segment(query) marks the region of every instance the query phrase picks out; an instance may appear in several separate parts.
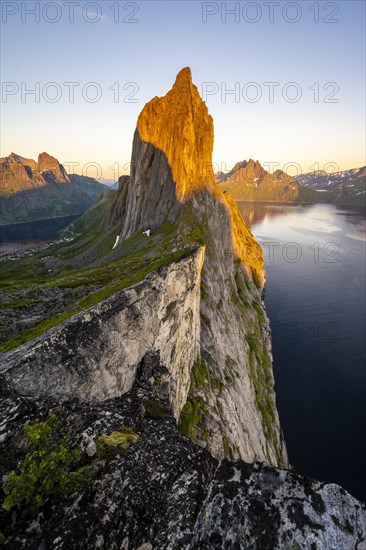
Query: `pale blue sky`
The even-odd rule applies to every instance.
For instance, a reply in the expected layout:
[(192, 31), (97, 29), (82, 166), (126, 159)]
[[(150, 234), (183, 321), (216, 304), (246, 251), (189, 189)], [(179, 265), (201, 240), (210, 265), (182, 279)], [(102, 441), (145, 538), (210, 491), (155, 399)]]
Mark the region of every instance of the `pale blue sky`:
[[(321, 169), (327, 162), (335, 162), (343, 169), (365, 165), (365, 106), (365, 5), (364, 1), (318, 2), (223, 2), (228, 11), (238, 5), (240, 11), (232, 16), (221, 11), (222, 2), (178, 1), (120, 2), (106, 0), (94, 2), (74, 2), (74, 22), (69, 21), (69, 6), (64, 2), (39, 2), (40, 22), (24, 10), (37, 8), (37, 2), (2, 2), (1, 72), (3, 84), (1, 110), (1, 157), (14, 152), (33, 158), (45, 150), (64, 163), (79, 162), (78, 173), (88, 163), (98, 163), (105, 179), (114, 179), (130, 159), (132, 140), (138, 114), (149, 99), (166, 93), (172, 85), (177, 72), (184, 66), (191, 66), (194, 82), (202, 94), (208, 82), (214, 94), (207, 96), (207, 104), (215, 123), (215, 144), (213, 160), (217, 166), (228, 169), (237, 161), (251, 157), (263, 163), (278, 163), (280, 169), (290, 162), (297, 163), (305, 173), (317, 162)], [(102, 95), (98, 102), (90, 103), (83, 98), (82, 88), (90, 82), (96, 82)], [(295, 82), (302, 95), (298, 103), (283, 99), (288, 82)], [(22, 99), (22, 92), (40, 86), (39, 103), (30, 94)], [(69, 89), (64, 82), (76, 82), (74, 103), (69, 102)], [(56, 82), (61, 98), (56, 102), (50, 102), (57, 90), (46, 85)], [(279, 83), (274, 89), (274, 101), (270, 103), (268, 82)], [(221, 94), (236, 87), (240, 97), (228, 94), (224, 102)], [(120, 101), (113, 101), (118, 86), (109, 89), (115, 82), (120, 86)], [(255, 92), (263, 94), (257, 103), (251, 102)], [(136, 102), (123, 102), (133, 91)], [(269, 4), (273, 5), (274, 21), (270, 22)], [(290, 100), (297, 89), (289, 86), (288, 92)], [(93, 100), (94, 87), (85, 89)], [(113, 21), (119, 6), (119, 22)], [(97, 176), (92, 166), (87, 174)], [(120, 166), (114, 175), (111, 166)], [(339, 102), (323, 102), (328, 97)], [(211, 15), (204, 16), (207, 11), (218, 11)], [(94, 17), (101, 19), (94, 23), (89, 22)], [(318, 87), (319, 101), (314, 101)]]

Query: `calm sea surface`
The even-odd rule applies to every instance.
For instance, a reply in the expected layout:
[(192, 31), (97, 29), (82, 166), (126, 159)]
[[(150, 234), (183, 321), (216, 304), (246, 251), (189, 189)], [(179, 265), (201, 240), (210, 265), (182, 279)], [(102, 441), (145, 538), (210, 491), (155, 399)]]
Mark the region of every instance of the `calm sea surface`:
[(365, 246), (366, 222), (364, 210), (328, 205), (280, 205), (257, 203), (237, 203), (242, 214), (265, 252), (267, 277), (266, 302), (273, 333), (274, 368), (278, 408), (291, 462), (299, 472), (324, 480), (338, 483), (359, 499), (366, 501), (366, 410), (365, 295)]

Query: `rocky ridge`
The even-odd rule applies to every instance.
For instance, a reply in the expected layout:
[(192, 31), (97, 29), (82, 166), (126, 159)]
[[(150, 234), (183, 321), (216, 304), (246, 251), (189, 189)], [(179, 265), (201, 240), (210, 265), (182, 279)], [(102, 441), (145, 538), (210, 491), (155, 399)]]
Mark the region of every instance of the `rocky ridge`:
[(339, 184), (346, 185), (356, 181), (365, 181), (366, 175), (366, 166), (363, 167), (329, 173), (323, 170), (301, 174), (295, 178), (300, 183), (305, 187), (309, 187), (320, 190), (329, 190), (341, 185)]
[(37, 162), (13, 153), (9, 156), (0, 159), (0, 195), (1, 199), (0, 216), (0, 225), (13, 223), (36, 220), (81, 213), (93, 203), (105, 187), (92, 178), (76, 175), (68, 175), (64, 167), (59, 163), (57, 159), (44, 152), (39, 155)]
[(52, 181), (56, 183), (65, 183), (71, 181), (63, 166), (59, 163), (57, 159), (44, 152), (39, 154), (37, 163), (31, 159), (27, 159), (14, 153), (9, 156), (0, 159), (1, 180), (0, 192), (2, 196), (7, 196), (33, 188), (45, 186)]
[(311, 172), (292, 177), (280, 169), (271, 174), (264, 169), (259, 162), (250, 159), (237, 163), (228, 173), (218, 172), (215, 176), (215, 181), (224, 191), (228, 191), (236, 201), (256, 201), (325, 203), (365, 205), (366, 188), (366, 167), (331, 173), (327, 173), (323, 170)]
[(17, 392), (36, 398), (51, 397), (60, 401), (75, 398), (85, 401), (97, 402), (118, 396), (130, 390), (135, 379), (137, 367), (147, 350), (159, 350), (163, 361), (172, 375), (170, 391), (171, 405), (177, 420), (186, 401), (190, 382), (190, 368), (199, 354), (199, 306), (200, 280), (204, 251), (203, 247), (158, 272), (152, 273), (140, 283), (118, 293), (84, 312), (74, 316), (57, 327), (53, 328), (35, 341), (25, 344), (6, 354), (0, 359), (0, 371)]
[[(213, 122), (192, 81), (189, 69), (184, 69), (178, 76), (172, 91), (143, 110), (139, 118), (144, 129), (144, 142), (136, 130), (132, 158), (133, 174), (121, 179), (119, 192), (112, 198), (99, 227), (100, 236), (107, 235), (110, 251), (101, 241), (103, 258), (99, 259), (98, 228), (93, 226), (89, 241), (82, 234), (70, 244), (41, 262), (56, 272), (47, 285), (56, 294), (72, 298), (74, 289), (86, 295), (85, 287), (91, 285), (90, 294), (77, 302), (77, 306), (104, 292), (93, 290), (99, 283), (113, 277), (112, 289), (118, 287), (118, 274), (125, 264), (137, 269), (139, 262), (145, 273), (165, 234), (170, 240), (163, 253), (167, 258), (204, 247), (205, 255), (199, 278), (200, 293), (194, 294), (181, 341), (199, 342), (189, 355), (188, 373), (175, 366), (175, 386), (183, 389), (180, 406), (175, 410), (184, 433), (207, 447), (216, 458), (240, 457), (248, 461), (265, 460), (275, 465), (287, 465), (287, 456), (275, 402), (269, 323), (261, 296), (265, 280), (263, 253), (239, 213), (233, 200), (215, 185), (212, 170), (203, 178), (191, 168), (190, 160), (204, 154), (205, 162), (210, 164), (213, 139)], [(115, 335), (109, 343), (97, 346), (103, 332), (98, 330), (94, 345), (90, 346), (90, 326), (99, 325), (104, 305), (97, 305), (89, 311), (90, 323), (79, 322), (81, 313), (51, 331), (4, 355), (2, 363), (9, 379), (13, 378), (18, 391), (29, 392), (39, 397), (50, 392), (64, 399), (73, 394), (88, 399), (117, 395), (129, 389), (141, 355), (153, 349), (160, 351), (169, 370), (183, 344), (178, 342), (175, 351), (169, 342), (176, 342), (178, 334), (166, 328), (174, 324), (175, 304), (162, 299), (162, 307), (154, 301), (155, 314), (150, 306), (149, 292), (133, 306), (129, 301), (121, 312), (118, 332), (112, 319), (105, 322), (105, 329)], [(153, 131), (152, 139), (162, 144), (175, 143), (168, 153), (177, 165), (174, 172), (183, 182), (176, 184), (166, 153), (149, 142), (146, 128), (160, 128), (160, 135)], [(132, 310), (135, 317), (147, 319), (140, 335), (127, 320)], [(27, 341), (49, 322), (44, 319), (32, 329), (23, 331)], [(74, 226), (87, 233), (90, 222), (86, 213)], [(101, 380), (117, 393), (96, 390), (96, 380)], [(54, 358), (48, 368), (42, 368), (51, 347)], [(12, 308), (16, 296), (11, 290), (4, 299)], [(186, 174), (199, 178), (196, 189), (192, 180), (184, 187)], [(188, 164), (188, 169), (179, 168), (179, 152), (180, 148), (188, 154), (181, 159), (181, 164)], [(64, 273), (65, 259), (71, 272), (66, 282)], [(87, 264), (84, 276), (72, 270)], [(199, 324), (192, 322), (194, 310), (200, 312)], [(167, 118), (171, 102), (171, 126), (162, 124)], [(113, 236), (119, 227), (121, 244), (116, 244)], [(68, 376), (62, 376), (62, 363), (69, 365)], [(42, 294), (36, 284), (32, 291), (38, 300)], [(148, 328), (153, 318), (157, 326), (149, 335)], [(104, 209), (108, 201), (98, 201), (96, 209)], [(37, 316), (36, 307), (26, 303), (27, 308)], [(172, 359), (166, 358), (164, 349), (173, 351)], [(136, 334), (124, 344), (124, 335)], [(205, 133), (195, 132), (202, 122)], [(67, 311), (61, 310), (59, 319), (67, 317)], [(160, 307), (168, 308), (166, 314), (160, 315)], [(150, 127), (145, 119), (151, 110)], [(93, 223), (97, 212), (89, 211)], [(163, 335), (153, 343), (152, 335)], [(73, 318), (79, 331), (76, 339)], [(28, 262), (26, 269), (32, 272), (33, 266)], [(41, 277), (45, 270), (37, 264)], [(86, 373), (88, 378), (81, 383), (80, 378)], [(181, 116), (175, 116), (178, 103)], [(16, 266), (7, 271), (11, 277)], [(184, 126), (187, 137), (181, 136)], [(152, 250), (148, 243), (157, 243)], [(69, 283), (71, 292), (64, 292)], [(3, 349), (10, 349), (5, 341)]]

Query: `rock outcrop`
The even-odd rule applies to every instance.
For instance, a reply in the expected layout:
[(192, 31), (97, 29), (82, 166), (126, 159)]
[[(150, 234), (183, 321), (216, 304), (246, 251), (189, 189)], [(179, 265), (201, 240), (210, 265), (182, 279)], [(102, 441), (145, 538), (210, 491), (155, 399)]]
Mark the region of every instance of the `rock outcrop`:
[(121, 176), (118, 181), (118, 193), (115, 197), (111, 206), (108, 210), (106, 215), (101, 225), (101, 229), (105, 230), (116, 225), (120, 220), (124, 220), (126, 217), (126, 198), (130, 180), (130, 176)]
[(9, 156), (0, 159), (0, 195), (1, 199), (0, 214), (0, 225), (51, 218), (52, 217), (82, 213), (93, 203), (105, 187), (94, 179), (82, 176), (74, 175), (69, 176), (64, 168), (57, 159), (44, 152), (39, 155), (38, 162), (25, 158), (13, 153)]
[(72, 317), (34, 341), (21, 346), (1, 357), (0, 370), (13, 388), (21, 394), (38, 398), (50, 397), (62, 401), (73, 398), (97, 402), (118, 396), (130, 390), (133, 384), (138, 366), (142, 358), (148, 351), (159, 350), (165, 365), (171, 373), (170, 400), (177, 421), (186, 401), (190, 383), (191, 367), (199, 356), (200, 312), (200, 293), (201, 271), (204, 255), (204, 247), (156, 273), (152, 273), (142, 282), (118, 293), (86, 311)]
[[(216, 550), (249, 548), (259, 550), (307, 549), (311, 550), (338, 549), (364, 549), (366, 533), (366, 508), (338, 486), (305, 478), (290, 471), (277, 469), (265, 463), (249, 464), (243, 461), (218, 463), (207, 450), (194, 444), (179, 432), (170, 409), (169, 392), (171, 377), (156, 353), (149, 353), (141, 360), (134, 385), (127, 394), (98, 404), (83, 403), (73, 400), (60, 405), (50, 400), (37, 400), (21, 397), (2, 380), (0, 386), (0, 476), (7, 475), (16, 465), (14, 453), (23, 458), (27, 452), (21, 427), (24, 421), (45, 420), (51, 413), (59, 419), (59, 437), (67, 437), (70, 447), (82, 450), (76, 466), (90, 467), (95, 474), (87, 486), (67, 500), (50, 499), (42, 512), (32, 516), (23, 503), (10, 512), (0, 511), (0, 534), (3, 549), (83, 550), (89, 548), (136, 550)], [(103, 457), (99, 437), (128, 430), (135, 435), (129, 448)]]
[(214, 179), (212, 166), (213, 130), (213, 121), (192, 80), (190, 69), (185, 67), (178, 75), (172, 89), (162, 98), (155, 97), (144, 108), (139, 116), (134, 138), (131, 165), (131, 183), (126, 205), (127, 213), (121, 233), (121, 241), (139, 229), (156, 229), (163, 221), (176, 219), (182, 202), (199, 190), (209, 187), (214, 191), (212, 184)]
[(216, 472), (209, 489), (208, 495), (200, 512), (195, 525), (195, 532), (189, 548), (251, 548), (260, 550), (287, 549), (359, 549), (364, 548), (365, 542), (366, 516), (364, 507), (348, 493), (335, 484), (320, 482), (300, 476), (291, 471), (279, 470), (264, 463), (248, 464), (242, 461), (235, 462), (223, 461)]
[(206, 105), (202, 100), (196, 87), (193, 83), (190, 69), (186, 67), (180, 71), (172, 88), (163, 98), (154, 98), (145, 106), (138, 119), (137, 130), (142, 141), (149, 143), (157, 149), (163, 151), (167, 158), (175, 185), (175, 190), (178, 200), (182, 201), (190, 195), (211, 182), (213, 177), (212, 160), (212, 152), (214, 139), (213, 122)]

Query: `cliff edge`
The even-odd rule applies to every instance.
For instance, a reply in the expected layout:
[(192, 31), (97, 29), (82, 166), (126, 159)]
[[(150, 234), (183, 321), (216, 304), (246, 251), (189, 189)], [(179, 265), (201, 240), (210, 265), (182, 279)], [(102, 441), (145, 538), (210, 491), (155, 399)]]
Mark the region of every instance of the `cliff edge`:
[(192, 368), (192, 380), (187, 403), (181, 417), (181, 425), (186, 435), (206, 445), (216, 457), (241, 457), (249, 461), (266, 460), (275, 465), (287, 465), (287, 457), (275, 403), (269, 323), (262, 298), (265, 277), (263, 253), (229, 194), (223, 192), (215, 182), (212, 165), (212, 154), (214, 135), (213, 121), (193, 82), (190, 69), (186, 67), (180, 71), (172, 88), (164, 97), (152, 99), (143, 109), (138, 119), (133, 145), (129, 186), (119, 190), (121, 218), (119, 244), (138, 231), (149, 231), (153, 233), (165, 223), (177, 223), (176, 247), (181, 248), (186, 242), (206, 247), (202, 274), (200, 304), (201, 316), (200, 339), (200, 351)]

